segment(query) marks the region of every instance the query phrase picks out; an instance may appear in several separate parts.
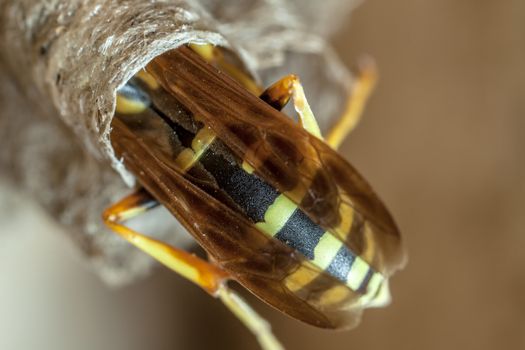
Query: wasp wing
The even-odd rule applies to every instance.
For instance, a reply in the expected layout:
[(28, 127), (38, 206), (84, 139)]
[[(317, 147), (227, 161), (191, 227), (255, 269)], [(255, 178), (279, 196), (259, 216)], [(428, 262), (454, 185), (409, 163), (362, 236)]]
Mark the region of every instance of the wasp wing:
[(172, 163), (178, 151), (172, 129), (161, 118), (144, 115), (141, 119), (135, 116), (129, 122), (116, 116), (112, 125), (112, 143), (116, 152), (123, 160), (127, 168), (135, 174), (142, 185), (180, 221), (207, 252), (213, 261), (230, 273), (232, 277), (262, 299), (279, 310), (295, 318), (319, 327), (330, 328), (348, 328), (357, 324), (362, 308), (359, 295), (329, 275), (321, 271), (288, 246), (262, 233), (245, 217), (211, 194), (205, 191), (188, 179), (188, 175), (176, 170)]
[(363, 178), (349, 163), (322, 141), (311, 135), (285, 115), (277, 111), (249, 92), (232, 79), (205, 62), (188, 48), (183, 47), (158, 57), (147, 66), (148, 72), (199, 120), (211, 128), (235, 155), (252, 166), (258, 175), (292, 200), (317, 224), (333, 233), (346, 244), (354, 253), (358, 254), (376, 270), (387, 277), (405, 264), (399, 231), (394, 221), (382, 202)]

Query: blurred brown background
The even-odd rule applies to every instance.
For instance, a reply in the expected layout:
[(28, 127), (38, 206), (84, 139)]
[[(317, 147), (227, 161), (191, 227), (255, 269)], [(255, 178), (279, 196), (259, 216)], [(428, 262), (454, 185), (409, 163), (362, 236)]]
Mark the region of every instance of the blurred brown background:
[[(351, 65), (361, 53), (370, 53), (377, 59), (381, 74), (381, 81), (360, 126), (343, 146), (343, 153), (370, 181), (389, 206), (402, 229), (410, 257), (408, 266), (391, 281), (394, 302), (389, 308), (366, 311), (361, 327), (351, 332), (337, 333), (318, 330), (289, 319), (259, 303), (255, 306), (271, 320), (276, 333), (289, 349), (470, 349), (525, 348), (525, 121), (525, 1), (440, 0), (428, 1), (407, 0), (389, 1), (369, 0), (353, 13), (352, 20), (335, 37), (333, 42), (346, 64)], [(0, 252), (16, 265), (17, 274), (9, 279), (0, 292), (0, 314), (11, 315), (0, 328), (0, 348), (35, 349), (256, 349), (252, 336), (221, 305), (190, 284), (161, 268), (144, 282), (123, 289), (109, 290), (74, 257), (74, 249), (57, 234), (30, 236), (36, 231), (43, 231), (24, 216), (29, 209), (24, 207), (12, 214), (18, 219), (4, 229), (21, 232), (22, 244), (4, 240)], [(1, 264), (0, 277), (14, 269), (15, 265)], [(20, 304), (7, 302), (14, 294), (21, 300)], [(53, 225), (49, 220), (43, 219), (45, 226)], [(28, 253), (35, 254), (31, 259), (24, 259)]]

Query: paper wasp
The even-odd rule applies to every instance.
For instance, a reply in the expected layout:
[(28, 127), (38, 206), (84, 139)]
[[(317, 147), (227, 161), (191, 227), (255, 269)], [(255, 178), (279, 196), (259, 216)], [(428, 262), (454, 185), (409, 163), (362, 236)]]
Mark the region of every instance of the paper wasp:
[[(229, 62), (224, 52), (212, 45), (192, 45), (170, 51), (154, 59), (118, 92), (115, 118), (112, 125), (112, 143), (116, 153), (138, 180), (141, 188), (104, 212), (104, 221), (113, 230), (142, 250), (223, 301), (257, 336), (262, 346), (268, 349), (280, 348), (266, 324), (225, 285), (227, 280), (235, 280), (267, 303), (292, 317), (318, 327), (329, 328), (348, 328), (357, 324), (362, 308), (384, 304), (389, 298), (387, 278), (404, 263), (399, 232), (390, 214), (365, 180), (334, 150), (353, 126), (374, 80), (373, 70), (364, 70), (345, 114), (324, 140), (297, 77), (289, 75), (262, 92), (249, 75)], [(158, 205), (164, 205), (187, 229), (208, 254), (209, 262), (181, 250), (147, 237), (125, 226), (122, 222)], [(291, 97), (299, 116), (298, 123), (280, 112)]]

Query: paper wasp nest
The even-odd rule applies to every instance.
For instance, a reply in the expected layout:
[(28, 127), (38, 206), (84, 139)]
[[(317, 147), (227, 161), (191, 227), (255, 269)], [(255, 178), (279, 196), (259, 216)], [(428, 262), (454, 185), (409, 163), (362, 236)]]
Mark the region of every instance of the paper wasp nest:
[[(0, 179), (6, 186), (29, 195), (66, 229), (91, 260), (103, 278), (112, 283), (126, 282), (148, 271), (151, 260), (103, 227), (100, 218), (103, 209), (129, 191), (134, 179), (115, 158), (109, 141), (110, 125), (115, 105), (115, 91), (137, 71), (157, 55), (190, 41), (208, 42), (230, 47), (265, 86), (287, 73), (297, 73), (302, 79), (314, 111), (324, 125), (341, 111), (351, 82), (348, 72), (342, 67), (324, 39), (359, 1), (222, 0), (123, 1), (111, 0), (0, 0)], [(181, 245), (190, 239), (179, 233), (183, 230), (164, 212), (155, 215), (166, 215), (162, 225), (151, 227), (157, 238)], [(6, 200), (7, 192), (0, 188), (0, 200)]]

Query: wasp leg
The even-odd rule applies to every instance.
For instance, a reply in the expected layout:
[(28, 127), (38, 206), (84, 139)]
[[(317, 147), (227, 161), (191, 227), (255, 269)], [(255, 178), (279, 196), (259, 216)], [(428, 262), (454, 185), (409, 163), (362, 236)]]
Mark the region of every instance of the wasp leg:
[(230, 277), (225, 271), (218, 267), (185, 251), (141, 234), (124, 225), (124, 222), (145, 212), (159, 205), (157, 201), (144, 189), (139, 189), (105, 210), (103, 214), (103, 221), (110, 229), (169, 268), (196, 284), (213, 296), (219, 298), (255, 336), (264, 350), (282, 350), (283, 348), (272, 332), (268, 323), (262, 318), (235, 292), (227, 287), (226, 282)]
[(103, 216), (104, 223), (113, 231), (166, 266), (198, 285), (212, 295), (216, 293), (220, 286), (228, 277), (226, 273), (217, 267), (187, 252), (141, 234), (124, 225), (123, 222), (141, 214), (158, 205), (158, 203), (145, 189), (141, 189), (136, 192), (126, 197), (104, 211)]
[(366, 57), (361, 60), (358, 65), (358, 69), (357, 80), (354, 84), (351, 94), (348, 98), (345, 110), (339, 120), (335, 123), (327, 134), (326, 141), (332, 148), (337, 149), (346, 137), (355, 127), (359, 121), (366, 103), (376, 84), (378, 75), (376, 65), (372, 58)]
[(256, 337), (260, 345), (263, 350), (284, 350), (284, 348), (273, 334), (269, 323), (263, 318), (256, 313), (246, 301), (235, 292), (223, 285), (218, 289), (218, 295), (221, 300), (228, 308)]
[(275, 109), (281, 111), (286, 105), (289, 101), (292, 96), (293, 92), (293, 86), (294, 82), (298, 78), (294, 75), (289, 75), (282, 78), (273, 84), (264, 91), (259, 97), (264, 101)]
[(299, 79), (296, 75), (287, 75), (272, 85), (263, 92), (259, 97), (276, 109), (281, 110), (288, 102), (292, 96), (295, 109), (299, 115), (300, 122), (304, 129), (320, 139), (323, 139), (321, 133), (319, 126), (308, 103), (302, 86)]

